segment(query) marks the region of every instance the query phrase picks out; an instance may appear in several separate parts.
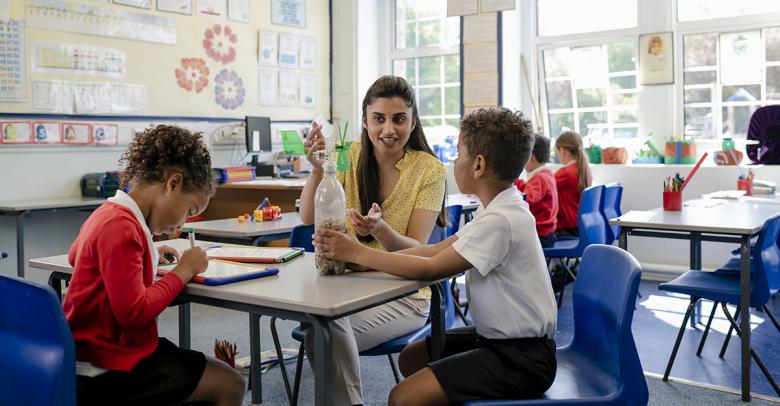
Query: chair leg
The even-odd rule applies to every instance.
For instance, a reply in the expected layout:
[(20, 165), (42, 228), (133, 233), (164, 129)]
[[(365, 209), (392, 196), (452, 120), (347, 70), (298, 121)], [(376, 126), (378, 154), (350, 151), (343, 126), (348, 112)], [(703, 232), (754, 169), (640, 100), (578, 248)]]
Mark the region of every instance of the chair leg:
[(778, 331), (780, 331), (780, 324), (768, 307), (766, 304), (763, 308), (765, 312), (772, 322)]
[(565, 291), (565, 287), (567, 284), (567, 280), (568, 274), (564, 272), (563, 276), (563, 280), (561, 288), (557, 302), (558, 309), (560, 309), (562, 305), (563, 300)]
[(277, 317), (272, 317), (270, 322), (270, 326), (273, 340), (277, 356), (277, 360), (279, 365), (287, 396), (290, 403), (293, 404), (292, 390), (291, 389), (289, 379), (287, 372), (283, 353), (278, 336), (278, 332), (276, 326)]
[[(729, 328), (724, 340), (721, 350), (719, 354), (719, 358), (723, 359), (731, 337), (733, 330), (733, 326), (729, 324)], [(735, 320), (738, 320), (740, 316), (740, 310), (741, 310), (740, 306), (736, 306), (735, 316)]]
[(303, 362), (304, 352), (304, 345), (302, 342), (299, 347), (298, 356), (297, 358), (296, 369), (291, 406), (296, 406), (299, 395), (301, 377), (302, 373)]
[[(774, 379), (762, 361), (754, 350), (751, 345), (750, 352), (752, 357), (756, 363), (762, 371), (770, 384), (778, 395), (780, 397), (780, 387)], [(741, 338), (741, 332), (736, 322), (729, 313), (725, 303), (723, 303), (722, 306), (724, 312), (727, 318), (736, 332), (737, 336)]]
[(470, 326), (471, 324), (469, 320), (467, 319), (465, 314), (459, 303), (460, 294), (460, 290), (457, 286), (456, 278), (452, 278), (450, 282), (450, 287), (452, 295), (454, 302), (454, 308), (457, 316), (461, 319), (465, 326)]
[(396, 384), (400, 383), (400, 380), (399, 373), (396, 366), (395, 362), (392, 356), (392, 354), (387, 354), (390, 365)]
[(707, 323), (704, 331), (698, 348), (696, 354), (697, 356), (701, 356), (701, 353), (707, 337), (716, 310), (719, 303), (717, 301), (713, 303), (712, 310)]
[(678, 333), (678, 335), (669, 360), (663, 377), (663, 381), (667, 381), (670, 373), (680, 345), (688, 320), (695, 305), (699, 298), (691, 297), (689, 305), (684, 316), (683, 322)]
[(575, 262), (575, 264), (573, 267), (569, 267), (569, 262), (570, 258), (566, 258), (566, 260), (565, 265), (562, 260), (561, 263), (568, 274), (572, 279), (572, 281), (576, 281), (576, 276), (573, 270), (578, 264), (578, 258)]

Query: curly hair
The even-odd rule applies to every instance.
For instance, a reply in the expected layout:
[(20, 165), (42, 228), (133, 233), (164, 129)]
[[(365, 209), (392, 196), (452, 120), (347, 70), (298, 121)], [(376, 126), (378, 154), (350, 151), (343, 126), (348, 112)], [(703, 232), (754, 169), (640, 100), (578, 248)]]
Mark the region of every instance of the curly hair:
[(172, 171), (182, 172), (183, 177), (182, 189), (188, 192), (199, 191), (205, 191), (209, 196), (213, 196), (215, 192), (215, 179), (212, 171), (210, 155), (202, 139), (202, 134), (198, 133), (194, 134), (187, 130), (178, 127), (166, 125), (158, 125), (157, 127), (146, 129), (143, 133), (137, 134), (119, 160), (120, 166), (126, 165), (122, 171), (121, 182), (123, 187), (131, 183), (141, 183), (164, 182)]
[(475, 157), (481, 154), (486, 159), (487, 165), (495, 174), (498, 179), (504, 181), (514, 181), (521, 173), (530, 156), (534, 143), (534, 135), (531, 122), (525, 118), (522, 112), (514, 112), (501, 106), (487, 109), (480, 109), (470, 114), (461, 121), (461, 132), (471, 157)]

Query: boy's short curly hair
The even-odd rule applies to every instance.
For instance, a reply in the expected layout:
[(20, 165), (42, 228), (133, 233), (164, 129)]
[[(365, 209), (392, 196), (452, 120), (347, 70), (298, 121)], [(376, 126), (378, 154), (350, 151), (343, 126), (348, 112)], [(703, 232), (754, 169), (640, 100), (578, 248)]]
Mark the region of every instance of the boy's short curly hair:
[(538, 133), (534, 133), (534, 144), (532, 154), (536, 159), (540, 163), (544, 164), (550, 161), (550, 142), (549, 138), (542, 135)]
[(499, 180), (513, 182), (521, 173), (530, 156), (534, 142), (532, 124), (520, 111), (514, 112), (501, 106), (487, 109), (480, 109), (470, 114), (461, 121), (461, 132), (471, 157), (475, 157), (481, 154), (485, 157), (488, 166)]
[(198, 133), (194, 134), (185, 129), (174, 126), (164, 125), (159, 125), (136, 135), (120, 159), (120, 166), (125, 165), (121, 178), (122, 186), (134, 183), (164, 182), (172, 171), (180, 171), (183, 176), (183, 189), (188, 192), (201, 191), (206, 192), (209, 196), (213, 196), (215, 192), (215, 180), (211, 165), (210, 154), (202, 139), (202, 134)]

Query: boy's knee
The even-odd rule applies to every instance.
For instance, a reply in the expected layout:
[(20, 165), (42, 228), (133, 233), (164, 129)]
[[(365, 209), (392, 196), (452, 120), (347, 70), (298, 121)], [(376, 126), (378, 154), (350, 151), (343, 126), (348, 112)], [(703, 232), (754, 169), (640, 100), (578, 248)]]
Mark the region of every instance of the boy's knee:
[(427, 352), (425, 341), (419, 341), (409, 345), (402, 350), (398, 358), (399, 369), (405, 378), (413, 374), (423, 367), (426, 366), (428, 361)]
[(391, 391), (388, 400), (388, 406), (407, 406), (411, 405), (416, 404), (416, 398), (414, 395), (413, 391), (407, 391), (404, 384), (397, 384)]
[(231, 398), (231, 403), (238, 404), (242, 404), (245, 392), (246, 383), (240, 373), (234, 370), (231, 370), (227, 378), (225, 383), (225, 387), (226, 397)]

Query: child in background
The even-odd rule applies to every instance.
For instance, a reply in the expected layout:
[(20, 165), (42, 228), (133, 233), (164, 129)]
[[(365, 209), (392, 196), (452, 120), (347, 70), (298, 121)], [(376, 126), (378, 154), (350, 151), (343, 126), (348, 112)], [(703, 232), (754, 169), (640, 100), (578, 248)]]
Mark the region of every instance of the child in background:
[(557, 155), (563, 167), (557, 170), (555, 174), (556, 185), (559, 198), (559, 207), (557, 219), (557, 229), (556, 233), (560, 236), (579, 236), (577, 217), (580, 198), (583, 190), (590, 186), (592, 182), (592, 176), (588, 161), (583, 148), (582, 138), (578, 133), (571, 131), (563, 132), (556, 140), (555, 145)]
[(484, 206), (457, 234), (440, 243), (391, 252), (373, 249), (359, 243), (355, 236), (332, 230), (318, 230), (314, 242), (324, 257), (336, 259), (410, 279), (431, 280), (447, 278), (465, 271), (470, 289), (469, 300), (475, 326), (447, 330), (443, 359), (430, 362), (430, 340), (421, 340), (406, 346), (399, 358), (399, 366), (406, 378), (392, 390), (388, 402), (392, 406), (461, 404), (471, 400), (489, 398), (518, 398), (539, 396), (551, 386), (556, 372), (555, 344), (552, 339), (556, 330), (556, 306), (544, 257), (534, 229), (535, 221), (512, 182), (517, 179), (531, 152), (533, 139), (531, 123), (521, 115), (503, 108), (479, 109), (462, 120), (458, 144), (458, 157), (454, 162), (454, 174), (459, 189), (464, 193), (477, 195)]
[(519, 179), (514, 182), (516, 187), (525, 194), (525, 199), (536, 222), (536, 230), (543, 249), (551, 247), (556, 243), (556, 227), (558, 211), (558, 196), (556, 182), (552, 171), (545, 164), (550, 160), (550, 139), (539, 134), (534, 134), (534, 145), (532, 153), (525, 167), (528, 181)]
[[(86, 220), (67, 257), (75, 270), (63, 305), (65, 314), (73, 335), (77, 353), (77, 396), (79, 405), (160, 404), (176, 404), (184, 402), (210, 402), (217, 405), (241, 405), (245, 384), (241, 375), (220, 361), (206, 358), (203, 353), (180, 348), (158, 335), (156, 318), (175, 299), (192, 277), (207, 270), (208, 262), (205, 252), (198, 247), (187, 250), (181, 255), (174, 249), (166, 246), (155, 247), (151, 236), (178, 231), (188, 217), (202, 212), (215, 191), (210, 156), (200, 136), (176, 127), (161, 125), (137, 135), (119, 161), (127, 164), (122, 173), (122, 185), (131, 184), (130, 192), (119, 191)], [(170, 253), (180, 262), (170, 273), (154, 282), (157, 264), (170, 262), (163, 257)]]

